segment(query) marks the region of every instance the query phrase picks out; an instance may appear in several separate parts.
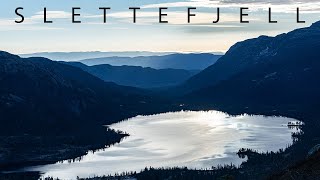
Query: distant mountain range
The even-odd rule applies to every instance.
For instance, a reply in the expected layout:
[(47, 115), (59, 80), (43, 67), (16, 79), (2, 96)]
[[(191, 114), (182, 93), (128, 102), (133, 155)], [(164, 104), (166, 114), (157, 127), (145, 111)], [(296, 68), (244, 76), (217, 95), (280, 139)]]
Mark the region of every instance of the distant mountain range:
[(231, 47), (229, 51), (213, 65), (191, 78), (186, 83), (179, 87), (178, 94), (188, 93), (185, 97), (186, 101), (197, 102), (201, 104), (210, 104), (217, 105), (222, 104), (229, 107), (234, 107), (238, 105), (242, 107), (251, 108), (268, 106), (277, 110), (281, 107), (291, 108), (297, 111), (310, 110), (320, 106), (320, 63), (319, 59), (320, 55), (320, 21), (309, 27), (295, 30), (286, 34), (282, 34), (275, 37), (260, 36), (261, 37), (240, 42)]
[(88, 66), (79, 62), (62, 62), (79, 68), (107, 82), (113, 82), (120, 85), (136, 87), (143, 88), (157, 88), (161, 87), (172, 86), (180, 84), (188, 79), (200, 71), (194, 70), (195, 71), (190, 70), (174, 69), (158, 69), (160, 70), (150, 68), (146, 68), (135, 66), (112, 66), (107, 64), (101, 65)]
[(170, 68), (173, 69), (196, 70), (202, 70), (215, 63), (222, 55), (217, 55), (205, 53), (201, 54), (174, 54), (159, 56), (152, 56), (130, 57), (110, 57), (100, 58), (81, 60), (80, 62), (84, 63), (84, 64), (92, 66), (92, 65), (107, 64), (115, 66), (121, 66), (125, 65), (130, 66), (135, 66), (148, 67), (156, 69), (166, 69)]
[(173, 52), (149, 52), (145, 51), (119, 52), (106, 52), (95, 51), (91, 52), (44, 52), (25, 54), (19, 54), (20, 57), (28, 58), (31, 57), (44, 57), (52, 60), (59, 61), (79, 61), (85, 59), (97, 58), (112, 57), (127, 57), (148, 56), (159, 56), (163, 55), (174, 54)]
[[(109, 52), (93, 51), (95, 52), (44, 52), (25, 54), (19, 54), (20, 57), (28, 58), (31, 57), (44, 57), (52, 60), (59, 61), (79, 61), (85, 59), (101, 58), (110, 57), (129, 57), (150, 56), (160, 56), (172, 54), (177, 54), (174, 52), (157, 52), (139, 51)], [(224, 55), (223, 54), (222, 52), (212, 52), (212, 54), (220, 55)]]

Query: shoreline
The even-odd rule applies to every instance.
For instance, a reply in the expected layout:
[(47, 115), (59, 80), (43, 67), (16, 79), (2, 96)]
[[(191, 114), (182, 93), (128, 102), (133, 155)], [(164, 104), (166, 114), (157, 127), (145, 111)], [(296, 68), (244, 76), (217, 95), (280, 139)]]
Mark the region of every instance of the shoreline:
[[(80, 146), (82, 145), (74, 146), (69, 146), (69, 148), (63, 147), (56, 147), (53, 151), (59, 152), (64, 151), (64, 153), (45, 153), (40, 155), (36, 153), (31, 158), (35, 158), (35, 160), (30, 160), (17, 162), (1, 163), (0, 164), (0, 174), (6, 174), (15, 173), (19, 172), (25, 168), (35, 166), (39, 166), (43, 165), (54, 164), (63, 161), (75, 161), (79, 158), (86, 155), (87, 153), (91, 151), (95, 151), (106, 148), (113, 145), (121, 142), (125, 137), (130, 136), (127, 134), (119, 134), (120, 139), (107, 143), (99, 143), (88, 145)], [(43, 156), (45, 157), (40, 157)], [(46, 159), (48, 160), (43, 160)]]

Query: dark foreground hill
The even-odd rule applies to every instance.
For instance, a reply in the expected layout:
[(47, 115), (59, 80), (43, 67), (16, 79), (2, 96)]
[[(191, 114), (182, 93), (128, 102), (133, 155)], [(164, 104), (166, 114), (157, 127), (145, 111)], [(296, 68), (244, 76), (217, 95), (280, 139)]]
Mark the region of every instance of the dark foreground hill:
[(194, 75), (200, 71), (195, 70), (193, 71), (189, 70), (175, 69), (160, 69), (146, 68), (135, 66), (113, 66), (106, 64), (100, 65), (88, 66), (79, 62), (65, 62), (65, 63), (73, 66), (78, 67), (87, 72), (107, 82), (113, 82), (117, 84), (122, 85), (143, 88), (156, 88), (177, 85), (185, 81)]
[[(134, 88), (119, 86), (113, 83), (107, 83), (75, 67), (55, 62), (42, 58), (35, 58), (23, 59), (5, 52), (0, 52), (0, 72), (1, 84), (0, 91), (1, 95), (0, 104), (1, 122), (6, 125), (1, 127), (1, 133), (12, 133), (11, 127), (17, 132), (26, 133), (35, 131), (44, 133), (48, 132), (48, 128), (52, 129), (57, 128), (56, 131), (66, 131), (58, 124), (63, 123), (65, 124), (86, 121), (90, 120), (90, 123), (99, 122), (107, 124), (113, 122), (116, 117), (121, 116), (125, 117), (136, 113), (140, 107), (150, 107), (151, 98), (147, 96), (143, 95), (143, 91)], [(41, 129), (35, 128), (35, 125), (41, 127)]]
[[(279, 79), (282, 75), (287, 77), (282, 81), (285, 81), (293, 76), (300, 76), (300, 73), (311, 71), (313, 71), (314, 65), (318, 65), (319, 50), (319, 22), (307, 28), (299, 29), (293, 31), (286, 34), (281, 34), (275, 37), (261, 36), (257, 38), (243, 41), (237, 43), (229, 49), (229, 51), (214, 64), (188, 80), (179, 90), (187, 93), (201, 89), (211, 87), (211, 89), (216, 85), (223, 81), (227, 81), (231, 79), (239, 78), (240, 73), (256, 73), (260, 72), (260, 78), (252, 74), (250, 78), (254, 81), (273, 79)], [(244, 83), (241, 83), (234, 82), (235, 87)], [(281, 74), (277, 71), (286, 71), (287, 74)], [(212, 92), (204, 95), (209, 95), (217, 94)], [(237, 93), (237, 89), (233, 89), (235, 93)], [(225, 90), (229, 90), (226, 87)]]
[[(105, 124), (110, 124), (138, 114), (150, 113), (162, 109), (166, 109), (167, 104), (162, 104), (160, 100), (144, 95), (146, 92), (135, 88), (120, 86), (113, 83), (107, 83), (92, 75), (78, 68), (49, 60), (44, 58), (32, 58), (24, 59), (6, 52), (0, 52), (0, 150), (0, 170), (2, 165), (13, 162), (23, 162), (31, 159), (44, 158), (49, 161), (50, 155), (54, 154), (56, 158), (66, 159), (63, 152), (68, 152), (68, 149), (77, 149), (75, 154), (79, 156), (89, 148), (97, 148), (117, 141), (122, 137), (114, 132), (110, 131), (106, 132), (106, 128), (101, 126)], [(79, 154), (77, 147), (82, 147)], [(64, 150), (59, 153), (60, 148)]]
[(320, 157), (320, 152), (317, 152), (317, 153), (313, 155), (307, 159), (303, 161), (301, 161), (290, 167), (286, 170), (278, 174), (276, 174), (270, 177), (270, 179), (293, 179), (314, 180), (319, 179), (320, 175), (320, 165), (319, 161)]

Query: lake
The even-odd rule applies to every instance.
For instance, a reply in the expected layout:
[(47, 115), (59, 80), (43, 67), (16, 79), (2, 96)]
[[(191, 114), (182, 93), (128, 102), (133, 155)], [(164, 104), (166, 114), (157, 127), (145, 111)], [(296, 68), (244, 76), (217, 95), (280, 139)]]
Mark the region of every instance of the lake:
[(119, 173), (126, 171), (139, 171), (147, 167), (172, 167), (176, 166), (201, 169), (210, 168), (219, 164), (232, 164), (239, 165), (247, 159), (240, 159), (236, 153), (241, 148), (250, 148), (260, 152), (273, 151), (288, 147), (293, 142), (291, 134), (300, 130), (287, 128), (288, 122), (296, 122), (297, 120), (284, 117), (269, 117), (257, 115), (253, 116), (247, 115), (231, 116), (225, 113), (217, 111), (180, 111), (147, 116), (138, 116), (119, 123), (111, 125), (110, 128), (126, 132), (131, 134), (120, 143), (94, 153), (90, 152), (79, 162), (70, 163), (67, 161), (50, 165), (32, 167), (24, 169), (27, 171), (40, 171), (44, 173), (44, 177), (51, 176), (66, 179), (75, 179), (77, 176), (82, 177), (91, 177), (95, 175), (105, 175)]

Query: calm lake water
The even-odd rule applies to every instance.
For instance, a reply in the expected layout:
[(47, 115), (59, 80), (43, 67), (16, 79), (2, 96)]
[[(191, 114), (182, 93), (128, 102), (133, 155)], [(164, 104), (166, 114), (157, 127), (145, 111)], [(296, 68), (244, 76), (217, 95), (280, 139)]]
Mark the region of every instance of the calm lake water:
[(44, 177), (51, 176), (66, 179), (75, 179), (77, 176), (82, 177), (91, 177), (95, 175), (103, 175), (119, 173), (126, 171), (139, 171), (149, 166), (156, 167), (171, 167), (176, 166), (194, 168), (210, 168), (219, 164), (234, 164), (239, 165), (247, 159), (240, 159), (236, 153), (241, 148), (251, 148), (262, 152), (271, 151), (277, 151), (288, 146), (292, 143), (291, 133), (299, 130), (287, 128), (287, 123), (298, 120), (282, 117), (273, 117), (242, 115), (240, 116), (231, 116), (225, 113), (216, 111), (195, 112), (191, 111), (183, 111), (181, 112), (167, 113), (148, 116), (138, 116), (123, 122), (111, 125), (111, 128), (127, 132), (131, 135), (122, 141), (122, 142), (111, 147), (94, 153), (89, 153), (79, 162), (70, 163), (66, 162), (49, 165), (27, 168), (26, 171), (40, 171), (44, 173)]

